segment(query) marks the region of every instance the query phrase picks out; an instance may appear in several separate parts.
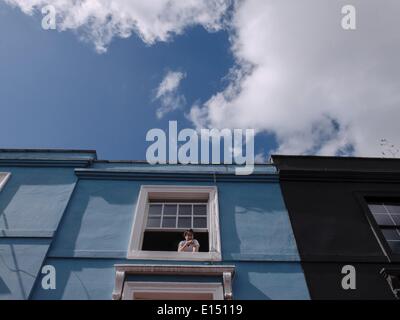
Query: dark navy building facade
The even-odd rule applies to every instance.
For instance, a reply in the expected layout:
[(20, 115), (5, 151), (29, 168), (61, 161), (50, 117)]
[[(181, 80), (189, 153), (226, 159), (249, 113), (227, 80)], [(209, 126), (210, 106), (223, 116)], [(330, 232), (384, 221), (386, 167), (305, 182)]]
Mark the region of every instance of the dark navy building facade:
[[(400, 299), (400, 159), (390, 159), (299, 156), (273, 156), (272, 159), (279, 171), (281, 187), (289, 214), (310, 293), (311, 299)], [(344, 290), (341, 282), (345, 274), (342, 270), (344, 266), (353, 266), (355, 273), (355, 287)]]

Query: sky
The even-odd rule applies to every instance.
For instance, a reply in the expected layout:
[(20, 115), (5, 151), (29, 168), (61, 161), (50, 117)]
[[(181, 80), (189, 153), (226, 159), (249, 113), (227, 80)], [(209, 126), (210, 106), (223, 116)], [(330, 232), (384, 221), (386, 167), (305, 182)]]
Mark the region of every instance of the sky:
[[(0, 0), (0, 148), (55, 148), (96, 149), (100, 159), (144, 159), (147, 147), (146, 134), (152, 128), (168, 129), (168, 121), (178, 121), (179, 128), (251, 128), (256, 130), (256, 152), (259, 160), (266, 160), (271, 153), (355, 156), (398, 156), (400, 105), (400, 2), (396, 0), (187, 0), (155, 0), (149, 1), (129, 0)], [(356, 30), (342, 29), (342, 7), (349, 4), (356, 8)], [(56, 9), (56, 30), (42, 29), (43, 8), (50, 4)]]

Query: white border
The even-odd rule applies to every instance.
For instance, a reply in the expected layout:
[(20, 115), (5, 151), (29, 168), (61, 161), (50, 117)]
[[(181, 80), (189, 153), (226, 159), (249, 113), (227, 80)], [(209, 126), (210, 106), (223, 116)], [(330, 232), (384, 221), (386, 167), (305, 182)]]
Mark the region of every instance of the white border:
[(0, 172), (0, 193), (4, 187), (9, 179), (11, 175), (11, 173), (9, 172)]
[[(217, 188), (214, 186), (187, 186), (165, 185), (143, 185), (140, 190), (136, 206), (127, 257), (129, 259), (158, 260), (171, 260), (208, 261), (221, 261), (220, 229), (219, 228), (219, 213)], [(186, 197), (193, 198), (207, 194), (209, 199), (209, 214), (208, 218), (209, 228), (209, 252), (195, 252), (149, 251), (141, 250), (145, 225), (147, 220), (147, 212), (146, 208), (149, 199), (149, 195), (158, 193), (161, 194), (176, 194), (178, 193), (185, 194)]]
[(212, 300), (223, 300), (223, 288), (221, 283), (209, 283), (187, 282), (131, 282), (129, 281), (125, 283), (122, 295), (122, 300), (134, 300), (135, 293), (146, 293), (151, 295), (153, 293), (167, 293), (171, 294), (178, 293), (184, 293), (190, 295), (190, 294), (203, 293), (212, 294)]

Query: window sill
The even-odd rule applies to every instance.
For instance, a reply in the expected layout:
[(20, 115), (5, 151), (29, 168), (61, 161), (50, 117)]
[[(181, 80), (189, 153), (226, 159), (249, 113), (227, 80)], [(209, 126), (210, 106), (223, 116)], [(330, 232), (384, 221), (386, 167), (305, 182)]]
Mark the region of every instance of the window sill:
[(158, 251), (145, 251), (132, 251), (128, 253), (127, 259), (148, 260), (166, 260), (187, 261), (221, 261), (221, 254), (217, 252), (180, 252)]

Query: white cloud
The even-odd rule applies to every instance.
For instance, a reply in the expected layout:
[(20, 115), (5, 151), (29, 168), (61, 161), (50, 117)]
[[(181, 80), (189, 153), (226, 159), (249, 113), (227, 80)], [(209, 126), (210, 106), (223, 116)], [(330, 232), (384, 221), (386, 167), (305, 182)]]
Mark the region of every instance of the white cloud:
[(157, 110), (156, 114), (159, 119), (163, 117), (167, 113), (183, 107), (186, 102), (185, 97), (181, 94), (179, 94), (179, 86), (181, 82), (186, 76), (184, 73), (176, 71), (168, 71), (164, 78), (161, 82), (156, 91), (155, 100), (160, 100), (161, 106)]
[[(243, 0), (237, 2), (229, 22), (231, 37), (231, 49), (236, 59), (236, 64), (231, 71), (229, 84), (225, 90), (215, 93), (207, 102), (192, 107), (190, 115), (195, 126), (242, 128), (252, 128), (275, 136), (279, 147), (274, 152), (285, 153), (345, 154), (352, 153), (364, 156), (380, 156), (382, 149), (380, 141), (383, 137), (400, 148), (399, 126), (400, 112), (400, 31), (400, 1), (351, 0), (357, 11), (357, 31), (346, 31), (341, 28), (341, 7), (350, 4), (348, 0)], [(127, 37), (134, 33), (138, 34), (147, 45), (159, 41), (168, 41), (174, 35), (182, 34), (188, 26), (201, 25), (211, 32), (227, 27), (226, 16), (227, 10), (232, 0), (4, 0), (31, 15), (49, 3), (57, 9), (57, 26), (59, 30), (76, 30), (81, 37), (94, 43), (98, 52), (103, 52), (114, 37)], [(175, 95), (164, 100), (165, 105), (172, 105)], [(171, 109), (160, 110), (159, 117)]]
[(352, 153), (364, 156), (381, 156), (380, 139), (385, 138), (400, 146), (399, 120), (400, 116), (400, 18), (400, 2), (396, 0), (379, 1), (369, 0), (351, 0), (357, 11), (357, 31), (346, 31), (341, 28), (341, 9), (348, 1), (313, 0), (293, 1), (283, 0), (277, 1), (245, 0), (237, 6), (233, 18), (232, 50), (238, 63), (232, 71), (230, 84), (226, 89), (214, 95), (202, 105), (193, 107), (190, 116), (196, 126), (243, 128), (248, 127), (275, 135), (279, 146), (275, 152), (282, 153), (347, 154)]
[(265, 155), (265, 154), (261, 152), (255, 155), (255, 163), (259, 164), (263, 164), (268, 163), (268, 159), (269, 160)]
[(77, 30), (83, 39), (94, 42), (97, 52), (105, 52), (108, 45), (114, 37), (128, 37), (134, 32), (138, 34), (145, 43), (152, 44), (157, 41), (168, 41), (172, 35), (184, 33), (185, 28), (195, 25), (200, 25), (210, 31), (216, 31), (223, 27), (224, 16), (231, 0), (151, 0), (147, 1), (139, 0), (3, 0), (8, 4), (19, 7), (26, 14), (40, 13), (42, 8), (47, 5), (52, 5), (56, 9), (57, 19), (57, 29), (62, 30)]

